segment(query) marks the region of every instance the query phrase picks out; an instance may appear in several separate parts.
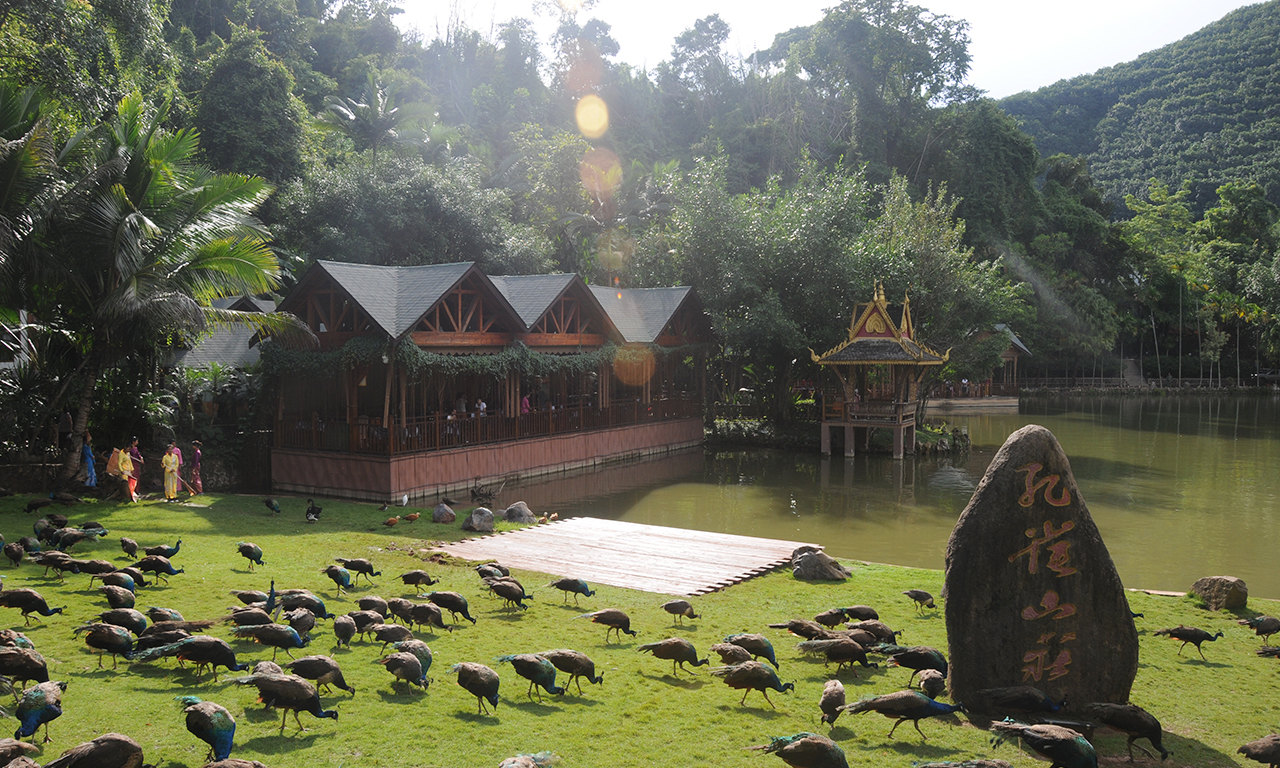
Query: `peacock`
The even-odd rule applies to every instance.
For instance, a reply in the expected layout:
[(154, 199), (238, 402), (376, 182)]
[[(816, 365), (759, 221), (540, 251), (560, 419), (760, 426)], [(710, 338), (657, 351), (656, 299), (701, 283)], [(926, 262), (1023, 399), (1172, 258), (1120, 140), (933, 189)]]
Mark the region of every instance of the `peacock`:
[(319, 619), (334, 619), (334, 614), (328, 612), (323, 600), (306, 590), (281, 591), (279, 603), (284, 610), (293, 610), (299, 608), (305, 608), (310, 611)]
[(112, 624), (100, 623), (89, 623), (76, 628), (72, 634), (77, 636), (85, 632), (85, 641), (88, 646), (98, 650), (98, 668), (102, 669), (102, 655), (109, 652), (113, 658), (113, 669), (117, 669), (118, 661), (118, 656), (122, 655), (127, 659), (131, 659), (134, 652), (133, 638), (127, 629)]
[(595, 590), (590, 589), (587, 583), (582, 579), (570, 577), (562, 577), (546, 585), (563, 591), (564, 603), (567, 603), (567, 599), (570, 594), (574, 594), (575, 605), (578, 605), (578, 595), (590, 597), (596, 594)]
[(330, 564), (320, 571), (323, 574), (333, 581), (337, 588), (337, 595), (342, 595), (346, 589), (351, 587), (352, 581), (350, 572), (345, 568)]
[(410, 639), (402, 641), (394, 642), (389, 646), (396, 652), (402, 652), (409, 653), (417, 657), (422, 666), (424, 675), (428, 672), (433, 662), (433, 655), (431, 650), (426, 643), (416, 639)]
[(193, 694), (175, 697), (186, 716), (186, 728), (193, 735), (209, 745), (208, 761), (228, 759), (232, 750), (236, 724), (235, 719), (226, 708), (216, 703), (203, 700)]
[(143, 549), (144, 554), (148, 556), (160, 556), (171, 559), (180, 551), (182, 540), (178, 537), (174, 546), (162, 545), (147, 547)]
[(333, 626), (334, 634), (339, 648), (343, 646), (350, 648), (350, 642), (356, 632), (356, 625), (354, 620), (348, 616), (341, 616), (334, 619)]
[(102, 575), (101, 580), (104, 586), (112, 586), (126, 589), (136, 595), (138, 585), (132, 576), (122, 571)]
[(167, 557), (156, 555), (149, 555), (133, 565), (140, 571), (153, 573), (161, 580), (168, 584), (167, 576), (184, 573), (186, 570), (181, 568), (175, 569), (170, 562)]
[(888, 654), (887, 666), (892, 667), (899, 667), (911, 669), (912, 673), (907, 684), (910, 685), (918, 671), (925, 669), (934, 669), (941, 673), (945, 679), (948, 672), (948, 665), (945, 657), (939, 650), (926, 646), (916, 646), (910, 647), (894, 646), (887, 644), (881, 644), (870, 648), (874, 652)]
[(1162, 746), (1162, 728), (1160, 722), (1143, 708), (1132, 704), (1092, 703), (1085, 709), (1089, 714), (1108, 727), (1126, 734), (1128, 738), (1127, 745), (1129, 761), (1133, 761), (1132, 747), (1136, 746), (1151, 758), (1155, 756), (1141, 746), (1134, 743), (1136, 739), (1145, 738), (1161, 753), (1161, 760), (1165, 760), (1171, 752)]
[(41, 683), (49, 681), (47, 663), (41, 654), (32, 648), (14, 647), (0, 647), (0, 674), (19, 684), (23, 684), (31, 682)]
[(982, 689), (974, 692), (965, 701), (966, 706), (975, 712), (986, 714), (1008, 715), (1013, 714), (1056, 713), (1066, 706), (1066, 699), (1056, 701), (1034, 686), (1016, 686)]
[(123, 587), (110, 585), (99, 586), (99, 591), (104, 595), (110, 608), (114, 609), (121, 608), (134, 608), (136, 603), (136, 598), (134, 593), (130, 590)]
[(1273, 734), (1243, 745), (1236, 752), (1244, 755), (1249, 759), (1274, 767), (1280, 764), (1280, 735)]
[(766, 692), (771, 689), (782, 693), (794, 689), (794, 682), (782, 683), (774, 670), (762, 663), (755, 661), (748, 661), (736, 665), (712, 668), (709, 673), (724, 680), (731, 688), (745, 690), (740, 704), (745, 706), (745, 699), (751, 690), (759, 690), (772, 708), (776, 709)]
[(13, 737), (20, 740), (34, 735), (41, 725), (45, 726), (44, 744), (50, 742), (48, 724), (62, 715), (61, 698), (67, 687), (67, 683), (62, 681), (46, 681), (25, 690), (19, 700), (15, 714), (20, 724)]
[(356, 578), (363, 575), (370, 584), (372, 582), (371, 576), (382, 576), (381, 571), (375, 571), (372, 563), (368, 559), (360, 558), (349, 559), (343, 558), (335, 558), (335, 562), (341, 563), (343, 567), (356, 574)]
[(137, 768), (143, 765), (143, 748), (129, 736), (113, 732), (104, 734), (86, 743), (81, 744), (65, 752), (57, 759), (45, 764), (45, 768)]
[(29, 627), (32, 612), (47, 617), (64, 612), (62, 608), (50, 608), (44, 598), (37, 591), (27, 588), (9, 589), (3, 589), (2, 579), (0, 579), (0, 607), (19, 609), (26, 623)]
[(1238, 624), (1250, 627), (1255, 631), (1256, 636), (1261, 637), (1264, 644), (1268, 642), (1269, 637), (1280, 632), (1280, 619), (1269, 616), (1260, 616), (1254, 618), (1238, 620)]
[(317, 687), (323, 686), (328, 691), (330, 684), (353, 695), (357, 690), (347, 683), (337, 662), (329, 656), (321, 655), (310, 655), (287, 663), (282, 667), (291, 673), (308, 680), (312, 680)]
[(478, 698), (478, 714), (489, 714), (484, 702), (488, 701), (496, 710), (498, 703), (498, 696), (500, 680), (496, 672), (483, 664), (472, 662), (460, 662), (452, 666), (450, 670), (458, 675), (457, 684)]
[(302, 711), (308, 712), (317, 718), (325, 718), (338, 719), (338, 712), (334, 710), (323, 710), (316, 689), (310, 682), (296, 675), (273, 673), (256, 673), (231, 681), (239, 685), (253, 685), (259, 690), (259, 699), (266, 707), (278, 709), (283, 711), (280, 735), (283, 733), (289, 711), (293, 711), (299, 731), (303, 730), (298, 713)]
[(672, 615), (676, 618), (677, 625), (683, 625), (683, 618), (687, 617), (691, 619), (698, 619), (702, 617), (695, 613), (692, 605), (689, 601), (682, 599), (677, 599), (665, 603), (660, 606), (664, 611)]
[(730, 634), (724, 638), (724, 642), (740, 646), (751, 653), (754, 658), (764, 658), (777, 669), (781, 669), (770, 641), (762, 635), (751, 633)]
[(1177, 627), (1158, 630), (1152, 634), (1159, 636), (1167, 636), (1173, 639), (1183, 641), (1178, 653), (1179, 657), (1186, 644), (1193, 643), (1196, 647), (1203, 660), (1205, 660), (1201, 646), (1202, 642), (1209, 641), (1214, 641), (1218, 638), (1224, 637), (1224, 633), (1220, 631), (1212, 635), (1203, 629), (1181, 625)]
[(238, 626), (232, 632), (233, 636), (240, 638), (251, 638), (259, 643), (273, 647), (272, 661), (276, 659), (279, 650), (283, 649), (290, 658), (294, 658), (291, 653), (291, 649), (307, 647), (311, 639), (302, 637), (291, 627), (277, 624)]
[(588, 656), (575, 650), (567, 649), (557, 649), (549, 651), (541, 652), (537, 654), (548, 660), (560, 671), (570, 675), (569, 682), (575, 683), (580, 694), (582, 694), (580, 680), (583, 676), (592, 684), (602, 685), (603, 675), (595, 675), (595, 664)]
[(936, 608), (933, 596), (927, 591), (916, 589), (910, 589), (903, 592), (902, 594), (910, 598), (915, 603), (916, 611), (922, 613), (925, 608)]
[(190, 661), (196, 665), (196, 679), (198, 683), (203, 668), (208, 667), (212, 672), (215, 683), (217, 679), (217, 667), (222, 666), (233, 672), (245, 671), (247, 665), (237, 662), (234, 651), (226, 641), (207, 635), (193, 635), (170, 644), (135, 653), (134, 661), (150, 661), (161, 658), (174, 657), (181, 661)]
[(606, 626), (606, 643), (608, 643), (610, 634), (614, 631), (618, 632), (618, 639), (621, 643), (621, 636), (624, 632), (631, 636), (636, 636), (638, 632), (630, 629), (630, 619), (626, 613), (618, 609), (609, 608), (577, 616), (574, 619), (589, 618), (594, 623)]
[(125, 628), (135, 635), (140, 635), (148, 627), (148, 621), (145, 615), (135, 609), (121, 608), (123, 609), (112, 609), (98, 614), (98, 618), (101, 622)]
[(400, 578), (405, 585), (420, 587), (434, 585), (440, 580), (432, 578), (425, 570), (414, 570), (400, 575)]
[(918, 721), (927, 718), (947, 715), (964, 709), (962, 705), (950, 705), (938, 702), (917, 690), (903, 690), (892, 693), (868, 698), (846, 705), (843, 709), (853, 714), (870, 711), (878, 712), (885, 716), (896, 720), (887, 737), (891, 739), (895, 730), (902, 722), (910, 720), (922, 739), (928, 739), (919, 728)]
[(282, 511), (277, 501), (273, 498), (267, 498), (262, 501), (271, 514), (281, 514)]
[[(532, 701), (535, 690), (541, 688), (554, 695), (562, 695), (565, 689), (556, 685), (555, 680), (557, 669), (547, 658), (533, 654), (518, 654), (516, 655), (504, 655), (496, 657), (497, 662), (510, 662), (517, 673), (530, 681), (528, 698)], [(538, 702), (542, 702), (541, 692), (538, 690)]]
[(468, 620), (474, 625), (477, 621), (469, 613), (467, 600), (461, 594), (451, 591), (433, 591), (427, 595), (428, 600), (441, 608), (450, 612), (456, 624), (459, 615)]
[(749, 749), (775, 755), (792, 768), (849, 768), (846, 758), (840, 747), (829, 738), (808, 732), (801, 732), (788, 737), (774, 737), (769, 744), (750, 747)]
[[(821, 653), (825, 658), (827, 663), (837, 663), (836, 675), (838, 675), (845, 665), (849, 665), (851, 670), (854, 663), (859, 663), (865, 668), (877, 668), (878, 664), (868, 661), (865, 649), (855, 641), (845, 638), (832, 639), (810, 640), (797, 644), (797, 648), (803, 652)], [(853, 676), (857, 677), (856, 669)]]
[(504, 579), (486, 582), (492, 591), (504, 600), (507, 606), (516, 606), (523, 610), (527, 610), (528, 606), (524, 605), (524, 600), (532, 599), (532, 595), (526, 593), (523, 587), (516, 580)]
[(841, 680), (833, 679), (826, 682), (819, 700), (819, 707), (822, 712), (821, 722), (833, 726), (846, 702), (846, 692)]
[(1015, 739), (1020, 739), (1028, 747), (1050, 761), (1058, 768), (1099, 768), (1095, 749), (1083, 735), (1071, 729), (1047, 724), (1027, 725), (1013, 721), (992, 722), (990, 729), (995, 735), (991, 741), (993, 747)]
[(0, 647), (16, 647), (21, 648), (34, 649), (34, 645), (24, 633), (11, 629), (0, 629)]
[(261, 547), (251, 542), (237, 542), (236, 546), (240, 555), (249, 561), (249, 570), (254, 571), (254, 565), (266, 565), (262, 558), (263, 552)]
[(559, 762), (560, 758), (556, 755), (548, 751), (545, 751), (533, 754), (521, 754), (505, 759), (499, 764), (498, 768), (547, 768)]
[(741, 646), (729, 643), (717, 643), (710, 646), (710, 651), (719, 655), (722, 664), (730, 666), (754, 659), (752, 654)]
[(137, 552), (139, 548), (139, 545), (137, 541), (131, 538), (125, 537), (121, 537), (120, 540), (121, 548), (123, 552), (129, 559), (133, 560), (137, 558)]
[(678, 665), (680, 669), (690, 674), (696, 674), (684, 666), (687, 662), (695, 667), (709, 664), (708, 658), (698, 659), (696, 649), (691, 642), (683, 638), (672, 637), (661, 641), (641, 645), (637, 648), (637, 652), (649, 652), (656, 658), (672, 661), (672, 673), (674, 677)]
[(425, 690), (429, 685), (421, 660), (412, 653), (398, 651), (378, 660), (393, 676), (396, 681), (404, 681), (411, 686), (416, 685)]

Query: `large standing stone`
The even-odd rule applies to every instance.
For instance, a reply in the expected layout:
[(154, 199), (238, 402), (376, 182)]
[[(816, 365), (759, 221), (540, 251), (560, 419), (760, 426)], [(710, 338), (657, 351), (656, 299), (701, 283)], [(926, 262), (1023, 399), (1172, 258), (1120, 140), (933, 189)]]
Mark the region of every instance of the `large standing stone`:
[(432, 522), (437, 523), (453, 523), (456, 519), (456, 514), (449, 505), (441, 502), (433, 509), (432, 518)]
[(1236, 577), (1224, 576), (1215, 576), (1198, 579), (1192, 586), (1191, 592), (1201, 597), (1205, 602), (1210, 610), (1216, 611), (1224, 609), (1231, 610), (1238, 610), (1246, 608), (1248, 594), (1247, 587), (1244, 581)]
[(518, 501), (507, 508), (504, 513), (504, 519), (508, 522), (523, 524), (529, 524), (536, 523), (537, 519), (530, 509), (524, 501)]
[(471, 512), (461, 525), (461, 529), (465, 531), (480, 532), (492, 532), (494, 529), (494, 515), (492, 511), (483, 507), (478, 507)]
[(843, 580), (851, 577), (851, 572), (828, 555), (815, 547), (804, 546), (798, 548), (793, 552), (792, 559), (793, 576), (798, 579), (807, 580)]
[(955, 527), (947, 547), (944, 598), (950, 657), (950, 685), (953, 701), (966, 702), (980, 689), (1021, 685), (1035, 686), (1056, 700), (1066, 699), (1073, 710), (1092, 702), (1126, 703), (1138, 664), (1138, 639), (1125, 593), (1113, 563), (1075, 483), (1068, 460), (1054, 436), (1044, 427), (1033, 425), (1014, 432), (1000, 449)]

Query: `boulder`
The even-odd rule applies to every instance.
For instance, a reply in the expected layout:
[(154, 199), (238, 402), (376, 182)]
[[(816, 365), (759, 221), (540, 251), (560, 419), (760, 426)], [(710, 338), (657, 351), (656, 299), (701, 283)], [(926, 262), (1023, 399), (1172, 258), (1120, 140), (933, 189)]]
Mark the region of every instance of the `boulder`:
[(456, 519), (456, 513), (452, 510), (450, 506), (442, 502), (435, 506), (432, 515), (432, 523), (453, 523)]
[(850, 571), (820, 550), (814, 547), (806, 546), (795, 549), (791, 561), (794, 578), (805, 580), (843, 580), (852, 576)]
[(1138, 639), (1123, 585), (1077, 486), (1068, 459), (1054, 436), (1047, 429), (1032, 424), (1012, 434), (996, 455), (953, 531), (946, 550), (944, 600), (950, 659), (950, 691), (952, 700), (979, 706), (974, 694), (983, 689), (1027, 685), (1037, 687), (1055, 700), (1126, 703), (1138, 668)]
[(461, 529), (465, 531), (480, 532), (492, 532), (494, 529), (494, 513), (489, 509), (482, 507), (478, 507), (471, 512), (461, 525)]
[(529, 524), (536, 523), (537, 519), (524, 501), (517, 501), (506, 509), (504, 513), (504, 519), (508, 522), (524, 524)]
[(1213, 576), (1199, 579), (1191, 586), (1191, 593), (1200, 596), (1205, 602), (1210, 610), (1216, 611), (1224, 609), (1231, 610), (1237, 610), (1246, 608), (1248, 595), (1247, 587), (1244, 581), (1238, 578), (1229, 576)]

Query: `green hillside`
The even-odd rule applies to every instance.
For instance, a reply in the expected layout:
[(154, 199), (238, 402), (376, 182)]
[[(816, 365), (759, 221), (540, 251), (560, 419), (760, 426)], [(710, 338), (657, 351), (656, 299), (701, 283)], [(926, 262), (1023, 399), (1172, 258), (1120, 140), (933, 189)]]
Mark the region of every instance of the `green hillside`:
[(1175, 188), (1190, 180), (1194, 205), (1202, 209), (1217, 202), (1213, 190), (1228, 180), (1254, 180), (1268, 190), (1273, 201), (1280, 201), (1280, 37), (1280, 0), (1238, 9), (1192, 35), (1129, 62), (1004, 99), (1000, 103), (1035, 140), (1044, 157), (1060, 152), (1089, 156), (1094, 179), (1114, 197), (1144, 192), (1149, 178), (1157, 178)]

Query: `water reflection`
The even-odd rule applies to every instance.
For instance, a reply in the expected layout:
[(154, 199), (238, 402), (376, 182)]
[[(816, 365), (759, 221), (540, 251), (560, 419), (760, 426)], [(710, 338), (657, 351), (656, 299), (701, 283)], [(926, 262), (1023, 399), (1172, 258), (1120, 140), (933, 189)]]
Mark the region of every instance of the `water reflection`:
[(1067, 452), (1082, 493), (1128, 586), (1183, 590), (1200, 576), (1225, 574), (1243, 577), (1254, 595), (1280, 597), (1280, 573), (1271, 564), (1280, 527), (1277, 499), (1280, 491), (1280, 408), (1275, 398), (1025, 398), (1019, 413), (948, 415), (950, 424), (968, 429), (974, 448), (961, 457), (909, 457), (899, 463), (883, 456), (833, 457), (757, 449), (685, 452), (655, 460), (554, 477), (507, 489), (504, 502), (524, 498), (536, 512), (597, 516), (645, 523), (820, 543), (836, 556), (940, 569), (949, 533), (999, 446), (1012, 431), (1034, 422), (1053, 430)]

